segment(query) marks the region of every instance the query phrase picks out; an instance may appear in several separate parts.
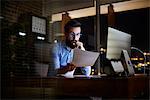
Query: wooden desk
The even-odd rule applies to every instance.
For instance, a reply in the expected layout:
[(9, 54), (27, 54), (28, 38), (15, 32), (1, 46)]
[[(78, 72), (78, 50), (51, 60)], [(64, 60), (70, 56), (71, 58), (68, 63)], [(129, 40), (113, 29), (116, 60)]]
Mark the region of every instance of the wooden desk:
[[(27, 88), (33, 90), (31, 89), (38, 89), (40, 95), (48, 97), (49, 96), (75, 96), (84, 97), (91, 96), (108, 97), (113, 98), (111, 97), (118, 98), (132, 98), (138, 96), (142, 95), (140, 94), (145, 94), (146, 96), (150, 95), (148, 94), (149, 90), (149, 78), (148, 76), (140, 75), (141, 76), (124, 77), (118, 77), (116, 78), (112, 77), (94, 78), (89, 78), (91, 79), (85, 78), (57, 78), (59, 77), (52, 78), (48, 77), (44, 78), (32, 77), (24, 79), (25, 78), (20, 78), (12, 79), (13, 84), (10, 86), (14, 87), (14, 90), (16, 94), (17, 97), (19, 92), (20, 95), (22, 93), (24, 97), (25, 95), (25, 91), (23, 89)], [(31, 91), (27, 90), (26, 89), (27, 92), (26, 93), (29, 93)], [(53, 91), (49, 91), (50, 88)], [(37, 90), (36, 91), (37, 94)]]

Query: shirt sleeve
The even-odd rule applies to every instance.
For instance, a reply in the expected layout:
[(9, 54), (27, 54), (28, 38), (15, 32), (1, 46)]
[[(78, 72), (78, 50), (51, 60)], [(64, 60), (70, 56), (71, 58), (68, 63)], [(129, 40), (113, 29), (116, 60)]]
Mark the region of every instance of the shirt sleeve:
[(53, 59), (52, 57), (53, 63), (54, 70), (55, 69), (59, 69), (60, 67), (60, 62), (59, 58), (60, 60), (59, 49), (59, 45), (57, 44), (56, 43), (53, 47), (52, 51)]

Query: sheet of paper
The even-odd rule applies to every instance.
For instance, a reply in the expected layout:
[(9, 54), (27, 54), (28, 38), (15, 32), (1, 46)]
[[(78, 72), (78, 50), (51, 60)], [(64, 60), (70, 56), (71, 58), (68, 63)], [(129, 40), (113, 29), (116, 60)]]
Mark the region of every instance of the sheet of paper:
[(95, 63), (99, 55), (99, 53), (97, 52), (88, 51), (84, 51), (80, 49), (74, 49), (74, 55), (72, 63), (76, 66), (78, 67), (93, 66)]
[(73, 78), (74, 77), (73, 74), (75, 70), (71, 71), (69, 71), (62, 75), (63, 76), (67, 78)]
[(66, 78), (74, 78), (74, 72), (75, 70), (71, 71), (69, 71), (64, 74), (57, 74), (57, 76), (62, 76)]

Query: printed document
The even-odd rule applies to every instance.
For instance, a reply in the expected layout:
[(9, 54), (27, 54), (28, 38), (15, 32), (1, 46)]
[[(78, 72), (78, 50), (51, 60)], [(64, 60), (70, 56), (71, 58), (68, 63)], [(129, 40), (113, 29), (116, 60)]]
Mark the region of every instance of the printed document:
[(84, 51), (80, 49), (74, 49), (74, 54), (72, 64), (73, 64), (78, 67), (93, 66), (94, 65), (96, 61), (99, 56), (99, 52), (85, 51), (87, 50)]

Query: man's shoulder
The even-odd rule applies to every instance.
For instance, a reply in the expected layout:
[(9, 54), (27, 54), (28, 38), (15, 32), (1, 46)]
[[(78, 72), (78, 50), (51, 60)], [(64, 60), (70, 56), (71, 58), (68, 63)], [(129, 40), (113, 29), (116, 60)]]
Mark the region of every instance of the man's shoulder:
[(64, 42), (62, 41), (58, 41), (58, 42), (53, 44), (53, 46), (61, 47), (64, 46)]
[(58, 42), (53, 44), (53, 48), (57, 49), (58, 50), (63, 49), (61, 48), (65, 48), (65, 42), (61, 41)]

